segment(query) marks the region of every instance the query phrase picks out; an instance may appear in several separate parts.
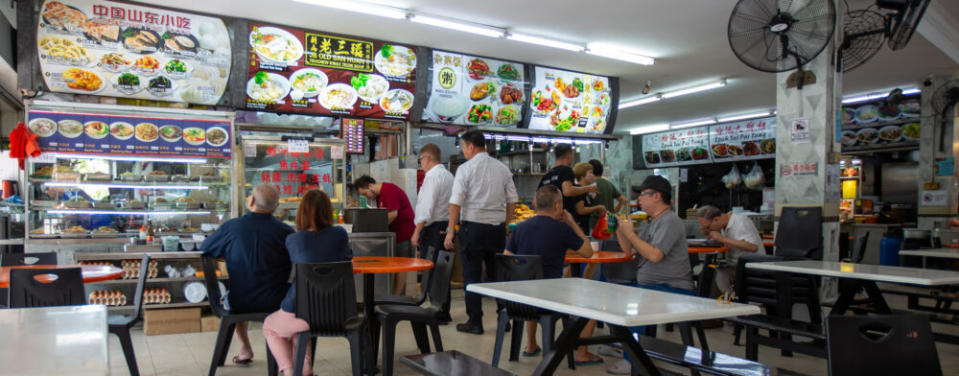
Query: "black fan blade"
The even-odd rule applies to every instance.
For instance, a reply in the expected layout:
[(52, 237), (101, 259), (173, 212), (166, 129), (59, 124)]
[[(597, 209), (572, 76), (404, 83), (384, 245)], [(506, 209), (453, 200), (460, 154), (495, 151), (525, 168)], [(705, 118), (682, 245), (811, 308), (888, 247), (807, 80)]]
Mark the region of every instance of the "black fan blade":
[(888, 42), (888, 46), (893, 50), (899, 50), (903, 48), (908, 44), (924, 14), (931, 0), (919, 0), (917, 1), (910, 1), (907, 9), (895, 17), (895, 21), (892, 27), (891, 36)]
[(781, 72), (794, 69), (816, 57), (830, 41), (835, 25), (835, 6), (833, 0), (808, 0), (800, 2), (789, 0), (740, 0), (736, 5), (730, 17), (727, 33), (730, 46), (734, 53), (744, 64), (758, 70), (768, 72)]

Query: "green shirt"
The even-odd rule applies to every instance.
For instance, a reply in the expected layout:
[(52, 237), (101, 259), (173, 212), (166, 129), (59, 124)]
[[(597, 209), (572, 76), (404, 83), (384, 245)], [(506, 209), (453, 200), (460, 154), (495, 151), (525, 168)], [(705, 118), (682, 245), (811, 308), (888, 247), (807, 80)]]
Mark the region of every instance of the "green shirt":
[[(616, 205), (616, 199), (622, 195), (611, 182), (604, 178), (600, 178), (595, 183), (599, 189), (599, 192), (593, 200), (593, 205), (603, 205), (611, 214), (614, 210)], [(590, 230), (594, 227), (599, 218), (599, 213), (592, 213), (590, 219), (589, 226)]]

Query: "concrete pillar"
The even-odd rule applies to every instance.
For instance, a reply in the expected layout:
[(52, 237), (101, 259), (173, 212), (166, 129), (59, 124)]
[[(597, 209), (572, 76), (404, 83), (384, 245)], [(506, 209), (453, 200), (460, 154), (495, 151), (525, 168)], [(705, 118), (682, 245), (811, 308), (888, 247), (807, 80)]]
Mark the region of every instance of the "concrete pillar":
[[(954, 163), (952, 170), (944, 171), (938, 177), (936, 173), (936, 162), (949, 158), (959, 159), (959, 149), (954, 141), (957, 136), (955, 123), (959, 118), (959, 114), (955, 113), (956, 109), (947, 110), (945, 119), (935, 112), (932, 105), (933, 98), (937, 89), (951, 81), (959, 79), (955, 77), (943, 76), (945, 77), (933, 77), (928, 80), (930, 85), (921, 85), (921, 101), (919, 167), (918, 195), (917, 199), (919, 216), (917, 224), (919, 228), (931, 229), (937, 226), (941, 228), (948, 228), (946, 222), (949, 217), (959, 215), (959, 179), (959, 167)], [(929, 183), (939, 184), (937, 189), (930, 189), (931, 193), (944, 193), (948, 199), (946, 205), (923, 203), (923, 196)]]
[[(775, 212), (778, 220), (784, 206), (811, 206), (823, 208), (823, 260), (838, 260), (839, 228), (838, 212), (839, 206), (839, 173), (838, 162), (839, 144), (836, 136), (837, 114), (841, 106), (841, 73), (837, 73), (834, 61), (841, 37), (842, 16), (837, 8), (837, 30), (832, 41), (817, 57), (802, 68), (815, 74), (816, 80), (815, 84), (804, 85), (802, 89), (787, 88), (787, 78), (797, 70), (778, 73), (776, 77), (777, 93), (777, 130)], [(809, 137), (793, 137), (793, 122), (797, 119), (804, 119)], [(823, 300), (834, 300), (836, 290), (835, 281), (823, 281)], [(790, 231), (778, 227), (776, 231)]]

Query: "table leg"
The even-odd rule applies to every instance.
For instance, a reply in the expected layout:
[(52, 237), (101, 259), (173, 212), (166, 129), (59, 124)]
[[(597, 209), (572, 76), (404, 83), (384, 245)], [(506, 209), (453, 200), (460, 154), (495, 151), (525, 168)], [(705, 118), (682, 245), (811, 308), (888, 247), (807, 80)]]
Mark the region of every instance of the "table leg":
[(870, 302), (879, 313), (892, 313), (881, 292), (875, 282), (849, 279), (839, 279), (839, 296), (834, 306), (830, 311), (829, 315), (843, 315), (848, 309), (849, 304), (854, 300), (856, 295), (860, 289), (865, 289)]
[(572, 324), (567, 328), (564, 324), (564, 328), (557, 339), (555, 344), (550, 350), (543, 353), (543, 359), (532, 375), (534, 376), (553, 375), (564, 357), (574, 349), (577, 340), (582, 330), (590, 319), (584, 318), (575, 318)]
[[(365, 273), (363, 285), (363, 300), (364, 310), (367, 320), (376, 320), (374, 302), (374, 297), (375, 291), (374, 280), (375, 274), (371, 273)], [(369, 331), (365, 337), (368, 346), (362, 346), (368, 350), (365, 365), (368, 375), (375, 375), (377, 371), (376, 368), (379, 343), (374, 343), (373, 338), (375, 338), (372, 325), (366, 325)]]
[(660, 372), (655, 366), (650, 358), (646, 355), (645, 351), (633, 336), (629, 329), (624, 327), (610, 325), (615, 336), (623, 337), (623, 342), (624, 350), (628, 352), (632, 360), (631, 371), (632, 375), (639, 375), (638, 365), (642, 364), (645, 369), (647, 374), (651, 376), (659, 376)]

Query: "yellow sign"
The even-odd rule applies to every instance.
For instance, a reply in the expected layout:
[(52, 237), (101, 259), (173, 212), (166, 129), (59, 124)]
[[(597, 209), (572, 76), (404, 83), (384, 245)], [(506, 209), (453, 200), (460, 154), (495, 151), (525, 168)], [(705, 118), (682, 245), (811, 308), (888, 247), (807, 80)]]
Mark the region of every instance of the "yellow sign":
[(445, 89), (451, 89), (456, 83), (456, 75), (454, 71), (449, 67), (443, 67), (438, 74), (438, 81), (441, 86)]
[(374, 49), (372, 42), (310, 33), (305, 33), (306, 44), (305, 65), (312, 66), (366, 72), (373, 72)]

